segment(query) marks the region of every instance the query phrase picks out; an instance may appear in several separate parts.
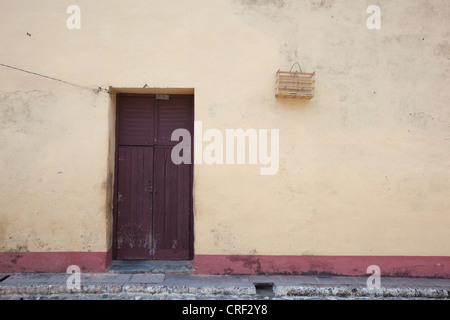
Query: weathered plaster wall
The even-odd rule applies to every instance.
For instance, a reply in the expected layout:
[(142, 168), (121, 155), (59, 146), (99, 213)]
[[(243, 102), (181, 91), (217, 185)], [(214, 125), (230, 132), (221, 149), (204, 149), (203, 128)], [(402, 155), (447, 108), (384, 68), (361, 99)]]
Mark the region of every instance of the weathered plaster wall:
[[(0, 120), (2, 153), (0, 153), (1, 187), (2, 196), (0, 201), (2, 231), (0, 235), (0, 247), (2, 251), (102, 251), (106, 248), (105, 221), (105, 192), (109, 184), (106, 173), (108, 143), (107, 108), (107, 99), (88, 90), (82, 90), (52, 83), (52, 88), (31, 90), (3, 91), (0, 95), (1, 113)], [(17, 79), (24, 76), (7, 70), (4, 76)]]
[[(0, 15), (0, 62), (89, 87), (85, 89), (0, 67), (0, 209), (0, 251), (107, 251), (111, 244), (111, 216), (110, 210), (113, 162), (114, 97), (92, 89), (103, 87), (142, 88), (146, 83), (148, 87), (195, 88), (195, 115), (205, 128), (280, 129), (280, 169), (275, 176), (259, 176), (259, 165), (195, 165), (195, 254), (332, 255), (449, 255), (450, 124), (449, 102), (450, 7), (446, 1), (306, 1), (270, 0), (210, 1), (18, 1), (3, 1)], [(305, 71), (317, 71), (316, 97), (310, 101), (278, 100), (274, 98), (275, 72), (280, 68), (288, 71), (294, 61), (299, 61)], [(81, 30), (67, 30), (65, 9), (72, 3), (81, 6)], [(382, 30), (368, 30), (366, 7), (371, 4), (379, 4), (382, 16)]]

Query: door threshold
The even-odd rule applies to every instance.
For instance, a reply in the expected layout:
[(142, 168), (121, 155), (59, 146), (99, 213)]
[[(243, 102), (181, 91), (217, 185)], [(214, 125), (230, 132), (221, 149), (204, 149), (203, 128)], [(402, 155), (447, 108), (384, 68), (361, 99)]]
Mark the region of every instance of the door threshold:
[(115, 273), (144, 273), (185, 274), (189, 274), (193, 272), (192, 262), (189, 260), (114, 260), (108, 270), (108, 272)]

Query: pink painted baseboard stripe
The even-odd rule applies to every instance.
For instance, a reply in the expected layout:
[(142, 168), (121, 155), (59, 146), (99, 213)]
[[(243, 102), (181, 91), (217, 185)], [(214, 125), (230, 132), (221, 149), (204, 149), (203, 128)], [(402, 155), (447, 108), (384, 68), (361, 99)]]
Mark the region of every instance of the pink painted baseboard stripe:
[(73, 265), (79, 266), (82, 272), (104, 272), (110, 266), (112, 259), (112, 252), (110, 250), (106, 252), (0, 252), (0, 272), (47, 272), (51, 273), (62, 272), (66, 272), (68, 266)]
[(250, 255), (195, 255), (193, 263), (196, 273), (203, 274), (322, 274), (327, 274), (357, 276), (367, 275), (367, 267), (371, 265), (376, 265), (380, 267), (382, 275), (389, 276), (424, 277), (435, 277), (450, 278), (450, 256), (314, 256), (310, 255), (306, 256)]
[[(195, 272), (201, 274), (329, 274), (355, 276), (361, 276), (366, 275), (367, 266), (378, 265), (383, 276), (435, 277), (450, 278), (450, 256), (319, 256), (239, 255), (196, 255), (192, 262)], [(78, 265), (82, 272), (104, 272), (112, 263), (112, 251), (104, 252), (0, 252), (0, 272), (66, 272), (68, 265)]]

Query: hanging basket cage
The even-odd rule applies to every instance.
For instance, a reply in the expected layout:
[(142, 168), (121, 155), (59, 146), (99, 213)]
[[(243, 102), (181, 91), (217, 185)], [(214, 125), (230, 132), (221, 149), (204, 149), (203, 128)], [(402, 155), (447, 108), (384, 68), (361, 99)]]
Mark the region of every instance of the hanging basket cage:
[(309, 73), (298, 71), (282, 71), (278, 70), (276, 74), (276, 92), (275, 96), (278, 98), (288, 98), (307, 99), (311, 99), (314, 97), (315, 79), (315, 72)]

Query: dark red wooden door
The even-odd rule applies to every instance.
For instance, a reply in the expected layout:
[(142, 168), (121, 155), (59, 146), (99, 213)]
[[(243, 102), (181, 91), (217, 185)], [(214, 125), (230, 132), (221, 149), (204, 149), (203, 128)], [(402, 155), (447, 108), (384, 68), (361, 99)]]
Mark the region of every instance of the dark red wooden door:
[(175, 165), (171, 160), (171, 147), (155, 147), (155, 168), (159, 168), (154, 173), (155, 188), (154, 191), (154, 249), (154, 255), (155, 259), (189, 259), (189, 235), (186, 231), (186, 226), (190, 225), (190, 184), (185, 182), (190, 182), (191, 170), (191, 165), (183, 164)]
[(116, 254), (116, 259), (151, 259), (153, 245), (152, 228), (153, 176), (152, 178), (154, 147), (119, 146), (118, 155), (118, 173), (117, 177), (118, 181), (117, 209)]
[(171, 157), (172, 148), (179, 141), (171, 141), (172, 132), (176, 129), (183, 128), (189, 131), (193, 140), (193, 96), (172, 96), (167, 100), (157, 100), (152, 95), (120, 95), (118, 99), (117, 112), (117, 134), (116, 181), (114, 223), (114, 247), (115, 259), (193, 259), (192, 182), (192, 164), (173, 164)]

